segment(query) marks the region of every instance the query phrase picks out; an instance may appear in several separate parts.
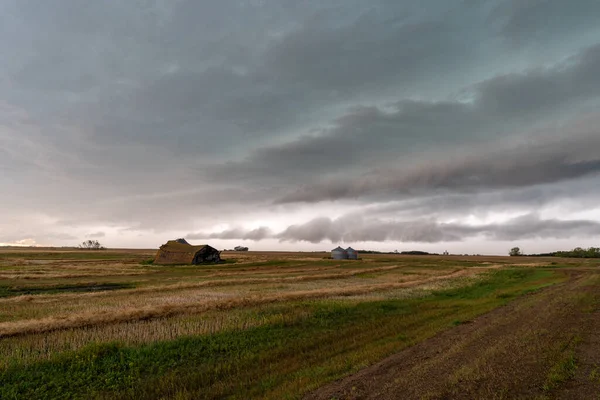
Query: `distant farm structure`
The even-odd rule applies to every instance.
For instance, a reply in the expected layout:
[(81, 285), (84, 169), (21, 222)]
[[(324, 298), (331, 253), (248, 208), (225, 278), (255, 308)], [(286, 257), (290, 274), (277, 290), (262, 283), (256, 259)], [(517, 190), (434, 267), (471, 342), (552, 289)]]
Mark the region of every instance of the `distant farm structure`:
[(347, 256), (348, 254), (348, 259), (355, 260), (359, 259), (358, 258), (358, 252), (351, 247), (348, 247), (346, 250)]
[(358, 258), (358, 252), (351, 247), (344, 249), (338, 246), (338, 247), (332, 250), (331, 253), (331, 258), (334, 259), (339, 260), (346, 259), (357, 260)]
[(208, 245), (190, 245), (185, 239), (169, 240), (166, 244), (162, 245), (158, 251), (153, 264), (165, 265), (182, 264), (198, 264), (210, 262), (221, 262), (220, 252), (216, 249)]

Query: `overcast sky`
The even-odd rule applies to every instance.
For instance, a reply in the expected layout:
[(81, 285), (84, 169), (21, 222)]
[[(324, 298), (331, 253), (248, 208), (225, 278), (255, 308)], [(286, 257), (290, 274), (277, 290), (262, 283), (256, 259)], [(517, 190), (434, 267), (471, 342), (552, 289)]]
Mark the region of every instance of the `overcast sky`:
[(168, 239), (183, 237), (222, 249), (240, 245), (266, 250), (328, 250), (340, 244), (372, 249), (504, 254), (515, 245), (530, 253), (600, 244), (600, 1), (594, 0), (210, 0), (45, 0), (0, 0), (0, 244), (70, 246), (92, 237), (109, 247), (157, 247)]

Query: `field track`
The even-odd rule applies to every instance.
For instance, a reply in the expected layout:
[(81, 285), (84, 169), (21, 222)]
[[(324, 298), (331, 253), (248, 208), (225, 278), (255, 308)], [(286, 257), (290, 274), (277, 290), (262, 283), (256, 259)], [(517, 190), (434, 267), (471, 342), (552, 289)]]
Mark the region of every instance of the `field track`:
[[(398, 353), (353, 375), (332, 383), (306, 396), (305, 400), (330, 399), (451, 399), (534, 398), (584, 399), (598, 398), (600, 387), (597, 368), (600, 361), (600, 313), (597, 307), (600, 301), (600, 273), (574, 269), (568, 272), (570, 277), (567, 282), (550, 287), (522, 298)], [(577, 361), (577, 367), (567, 383), (555, 391), (552, 385), (554, 376), (545, 374), (544, 365), (553, 354), (557, 366), (563, 366), (570, 356)]]

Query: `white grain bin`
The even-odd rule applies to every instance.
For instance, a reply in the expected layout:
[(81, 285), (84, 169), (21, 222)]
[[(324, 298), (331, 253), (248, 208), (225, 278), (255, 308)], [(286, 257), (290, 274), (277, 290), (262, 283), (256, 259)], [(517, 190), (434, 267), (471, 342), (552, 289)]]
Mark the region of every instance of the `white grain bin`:
[(350, 247), (345, 250), (348, 256), (347, 258), (349, 259), (356, 260), (358, 259), (358, 252), (352, 248)]
[(338, 247), (332, 250), (331, 253), (331, 258), (334, 259), (338, 260), (343, 259), (348, 259), (348, 253), (342, 248), (338, 246)]

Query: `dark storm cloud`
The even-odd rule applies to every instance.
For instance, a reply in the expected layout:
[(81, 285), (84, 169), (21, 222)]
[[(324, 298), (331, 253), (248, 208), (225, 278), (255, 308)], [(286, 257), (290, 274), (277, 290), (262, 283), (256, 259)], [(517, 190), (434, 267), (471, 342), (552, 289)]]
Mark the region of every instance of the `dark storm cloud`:
[[(0, 151), (0, 211), (0, 230), (18, 231), (10, 217), (18, 214), (32, 219), (18, 229), (19, 238), (37, 229), (48, 235), (68, 229), (80, 236), (113, 230), (125, 228), (157, 232), (199, 230), (199, 226), (241, 226), (266, 214), (278, 220), (306, 205), (284, 202), (339, 200), (340, 208), (353, 199), (367, 207), (394, 200), (400, 213), (426, 213), (447, 195), (456, 213), (468, 212), (457, 203), (484, 210), (491, 204), (523, 209), (535, 204), (551, 205), (563, 195), (553, 189), (579, 179), (594, 180), (598, 171), (596, 118), (581, 115), (595, 111), (600, 102), (600, 30), (597, 26), (598, 2), (583, 0), (579, 2), (497, 0), (482, 2), (455, 0), (425, 0), (418, 2), (339, 0), (328, 1), (254, 0), (232, 2), (214, 1), (112, 0), (85, 3), (74, 0), (0, 0)], [(448, 228), (443, 232), (430, 224), (415, 225), (412, 235), (450, 240), (463, 234)], [(217, 240), (236, 236), (254, 241), (275, 236), (265, 228), (249, 232), (235, 229), (207, 238)], [(323, 219), (307, 227), (334, 237)], [(364, 225), (363, 235), (377, 238), (379, 226)], [(527, 198), (541, 184), (544, 193)], [(409, 204), (422, 198), (422, 208)], [(471, 193), (470, 202), (458, 200)], [(289, 237), (305, 235), (301, 229)]]
[[(244, 138), (249, 131), (259, 136), (278, 128), (283, 128), (295, 122), (298, 110), (310, 106), (306, 103), (311, 99), (311, 94), (303, 96), (300, 90), (282, 85), (278, 87), (272, 82), (255, 74), (248, 76), (235, 71), (230, 67), (220, 65), (197, 72), (183, 70), (166, 74), (153, 82), (136, 94), (134, 113), (140, 115), (155, 115), (161, 118), (168, 117), (167, 123), (175, 126), (179, 123), (184, 126), (171, 133), (180, 136), (184, 139), (196, 139), (201, 134), (205, 134), (207, 139), (204, 144), (209, 144), (212, 149), (217, 142), (222, 145), (235, 144), (236, 139)], [(165, 121), (153, 121), (160, 127)], [(160, 136), (168, 141), (163, 132)], [(213, 137), (218, 140), (212, 142)]]
[(320, 23), (308, 23), (285, 37), (267, 53), (269, 65), (279, 79), (331, 90), (346, 92), (356, 87), (363, 88), (377, 83), (381, 84), (392, 78), (409, 79), (424, 73), (423, 69), (440, 69), (439, 60), (449, 61), (459, 57), (459, 53), (466, 53), (465, 42), (453, 41), (452, 36), (455, 32), (452, 27), (441, 21), (413, 23), (401, 23), (382, 25), (381, 20), (372, 14), (367, 14), (353, 23), (332, 28), (325, 20)]
[(596, 16), (600, 14), (600, 2), (593, 0), (564, 1), (560, 0), (510, 0), (495, 2), (496, 4), (489, 17), (490, 22), (498, 25), (502, 34), (514, 45), (540, 44), (548, 41), (569, 39), (573, 34), (580, 34), (597, 28), (597, 20)]
[(600, 44), (589, 48), (565, 62), (549, 68), (537, 68), (524, 73), (517, 73), (495, 77), (479, 84), (476, 93), (476, 99), (479, 109), (482, 113), (492, 113), (504, 118), (531, 116), (537, 117), (542, 112), (551, 112), (561, 106), (572, 106), (572, 102), (579, 100), (592, 98), (600, 94), (600, 78), (597, 73), (600, 66)]
[[(251, 24), (243, 36), (209, 34), (208, 38), (195, 39), (196, 46), (191, 48), (190, 40), (200, 23), (195, 23), (192, 32), (185, 32), (178, 26), (185, 26), (196, 8), (185, 2), (186, 18), (180, 9), (173, 10), (173, 25), (162, 28), (165, 35), (178, 43), (169, 58), (164, 54), (163, 68), (168, 71), (135, 84), (140, 87), (122, 98), (114, 95), (106, 106), (111, 114), (125, 114), (124, 120), (95, 121), (94, 126), (106, 135), (120, 126), (128, 126), (124, 133), (130, 140), (143, 134), (150, 141), (172, 146), (174, 142), (183, 143), (177, 150), (195, 150), (203, 153), (238, 145), (240, 140), (252, 140), (262, 143), (261, 139), (293, 128), (304, 129), (307, 120), (319, 115), (324, 107), (368, 94), (381, 96), (382, 92), (413, 85), (418, 76), (436, 75), (466, 61), (470, 47), (463, 39), (473, 37), (464, 31), (472, 29), (455, 18), (411, 21), (402, 19), (386, 24), (395, 7), (383, 4), (353, 9), (340, 3), (324, 10), (314, 2), (299, 7), (283, 6), (284, 23), (275, 24), (272, 37), (257, 34)], [(227, 19), (237, 20), (236, 7), (226, 7), (233, 16)], [(242, 26), (258, 22), (252, 14), (249, 21), (239, 21)], [(336, 10), (348, 16), (344, 20), (336, 17)], [(272, 10), (273, 5), (264, 5), (261, 10)], [(192, 54), (180, 54), (181, 49), (188, 49)], [(189, 60), (197, 53), (197, 60)], [(427, 81), (438, 81), (429, 76)], [(289, 26), (299, 26), (290, 30)]]
[(552, 141), (538, 145), (534, 144), (526, 144), (502, 148), (491, 151), (472, 147), (473, 154), (463, 154), (453, 157), (439, 155), (440, 161), (420, 162), (402, 167), (378, 169), (360, 177), (327, 179), (318, 184), (307, 186), (279, 199), (279, 202), (315, 202), (348, 198), (359, 198), (373, 195), (416, 194), (433, 190), (463, 191), (467, 190), (512, 188), (560, 182), (572, 179), (600, 174), (600, 156), (595, 151), (600, 145), (600, 132), (597, 118), (592, 125), (585, 128), (592, 132), (585, 135), (577, 135), (572, 138)]
[(431, 146), (432, 142), (454, 140), (446, 134), (450, 124), (462, 131), (472, 131), (479, 121), (459, 116), (471, 113), (469, 106), (451, 103), (430, 103), (406, 101), (397, 105), (395, 111), (387, 112), (375, 107), (358, 107), (337, 120), (334, 128), (311, 135), (304, 136), (287, 144), (259, 149), (244, 161), (237, 163), (230, 163), (220, 167), (208, 168), (216, 178), (236, 178), (249, 179), (266, 177), (281, 178), (306, 178), (318, 172), (332, 173), (377, 159), (384, 159), (392, 155)]
[(600, 235), (600, 222), (589, 220), (565, 220), (551, 219), (545, 220), (541, 219), (535, 215), (527, 215), (510, 220), (506, 223), (488, 225), (482, 228), (481, 232), (489, 238), (493, 240), (513, 240), (539, 238), (555, 238), (559, 239), (572, 237), (583, 238)]
[[(496, 223), (481, 225), (469, 225), (461, 223), (443, 223), (433, 219), (423, 219), (402, 221), (373, 219), (350, 216), (333, 219), (325, 217), (316, 218), (303, 224), (290, 226), (280, 233), (262, 235), (258, 238), (251, 239), (253, 231), (233, 230), (204, 235), (203, 234), (189, 235), (193, 238), (246, 239), (257, 240), (275, 238), (285, 242), (302, 242), (319, 243), (324, 241), (339, 242), (378, 242), (391, 241), (428, 243), (449, 242), (457, 242), (476, 237), (484, 237), (491, 240), (509, 241), (531, 239), (558, 239), (576, 237), (580, 238), (600, 234), (600, 223), (595, 221), (581, 220), (542, 219), (534, 214), (530, 214), (511, 219), (504, 223)], [(261, 228), (267, 233), (267, 228)]]
[[(187, 154), (198, 153), (206, 157), (217, 152), (231, 151), (244, 143), (262, 144), (279, 130), (304, 127), (311, 115), (328, 105), (370, 93), (380, 95), (386, 90), (395, 92), (405, 85), (429, 82), (434, 86), (451, 79), (453, 72), (477, 56), (476, 38), (485, 38), (481, 14), (486, 12), (484, 5), (465, 8), (462, 2), (427, 1), (421, 6), (376, 2), (366, 6), (360, 2), (335, 2), (325, 5), (315, 2), (244, 2), (233, 4), (185, 1), (176, 3), (153, 2), (92, 4), (52, 2), (38, 8), (34, 2), (14, 2), (12, 25), (20, 27), (28, 43), (33, 43), (33, 57), (23, 57), (23, 64), (14, 68), (12, 78), (23, 87), (40, 82), (82, 95), (82, 104), (69, 105), (69, 115), (94, 132), (92, 139), (100, 143), (152, 143)], [(35, 39), (41, 34), (30, 26), (39, 26), (46, 42)], [(40, 86), (46, 93), (52, 88)]]
[[(530, 70), (524, 73), (499, 76), (474, 85), (471, 90), (472, 102), (458, 102), (446, 101), (432, 102), (408, 100), (399, 101), (386, 109), (370, 106), (357, 107), (337, 119), (334, 127), (301, 137), (287, 144), (259, 149), (244, 161), (208, 169), (219, 179), (249, 179), (265, 177), (307, 179), (317, 172), (328, 174), (362, 168), (379, 159), (392, 163), (404, 154), (438, 147), (444, 145), (451, 149), (457, 142), (465, 145), (478, 145), (480, 141), (493, 141), (510, 148), (500, 140), (525, 134), (523, 124), (539, 120), (542, 113), (548, 120), (552, 120), (552, 112), (562, 108), (569, 109), (596, 98), (600, 93), (600, 76), (593, 71), (600, 70), (600, 46), (594, 46), (565, 62), (551, 68)], [(588, 170), (594, 171), (594, 165), (565, 165), (565, 177), (575, 176)], [(523, 184), (537, 183), (532, 179), (523, 179)], [(582, 143), (583, 147), (594, 143)]]
[(491, 213), (501, 213), (510, 210), (514, 212), (526, 212), (554, 205), (582, 210), (590, 210), (595, 208), (600, 201), (600, 188), (597, 184), (597, 177), (590, 177), (560, 184), (538, 185), (532, 187), (497, 190), (480, 191), (468, 191), (461, 193), (450, 193), (443, 191), (423, 196), (411, 196), (392, 201), (363, 206), (356, 214), (376, 218), (393, 218), (408, 219), (415, 215), (426, 215), (438, 218), (450, 218), (459, 215), (466, 215), (485, 216)]

